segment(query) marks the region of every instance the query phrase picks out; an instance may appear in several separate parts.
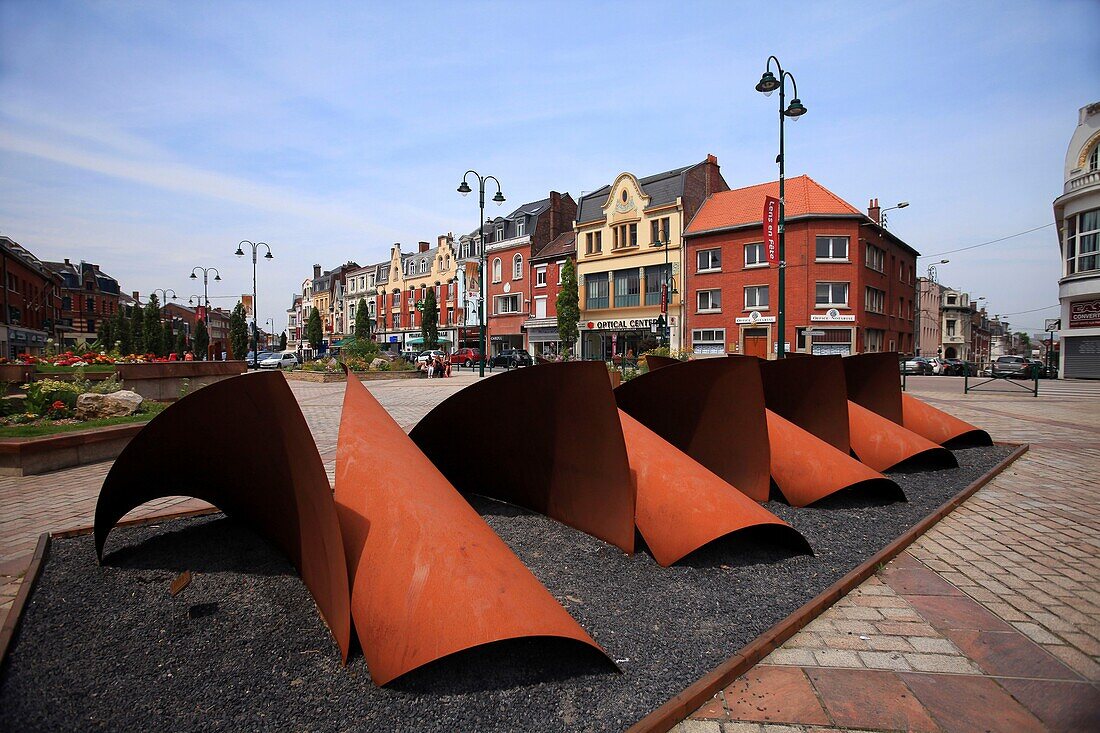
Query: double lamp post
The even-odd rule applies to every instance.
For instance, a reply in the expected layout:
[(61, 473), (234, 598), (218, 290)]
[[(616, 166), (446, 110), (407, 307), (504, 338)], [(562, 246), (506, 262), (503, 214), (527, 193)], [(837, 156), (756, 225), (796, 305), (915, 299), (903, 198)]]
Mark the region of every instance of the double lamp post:
[(253, 299), (252, 304), (253, 318), (252, 322), (253, 340), (253, 368), (259, 369), (258, 358), (259, 345), (258, 336), (258, 311), (256, 277), (257, 254), (260, 247), (266, 248), (265, 259), (274, 259), (269, 244), (262, 242), (255, 243), (247, 240), (242, 240), (234, 254), (239, 257), (243, 257), (245, 253), (243, 249), (243, 245), (250, 245), (252, 253), (253, 277)]
[(485, 377), (485, 362), (488, 357), (486, 346), (486, 302), (487, 298), (486, 283), (486, 264), (485, 203), (485, 186), (487, 181), (491, 180), (496, 183), (497, 191), (492, 199), (498, 206), (505, 202), (505, 198), (502, 194), (499, 180), (494, 176), (482, 176), (473, 170), (468, 170), (457, 190), (464, 197), (472, 191), (466, 179), (472, 174), (478, 179), (479, 187), (479, 209), (480, 213), (479, 226), (480, 251), (479, 274), (480, 278), (479, 291), (479, 346), (480, 350), (479, 369), (479, 377)]

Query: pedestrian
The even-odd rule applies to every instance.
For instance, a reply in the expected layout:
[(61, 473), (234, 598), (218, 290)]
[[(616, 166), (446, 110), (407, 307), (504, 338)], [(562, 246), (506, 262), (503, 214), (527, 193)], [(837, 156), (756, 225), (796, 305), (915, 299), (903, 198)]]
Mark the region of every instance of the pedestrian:
[(434, 359), (430, 357), (426, 360), (425, 367), (426, 375), (429, 379), (433, 377), (434, 367)]

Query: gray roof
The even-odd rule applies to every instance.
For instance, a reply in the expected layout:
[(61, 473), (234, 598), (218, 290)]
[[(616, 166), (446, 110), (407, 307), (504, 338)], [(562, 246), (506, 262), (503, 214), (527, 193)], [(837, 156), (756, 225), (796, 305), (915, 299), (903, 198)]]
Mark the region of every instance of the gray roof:
[[(649, 208), (675, 202), (677, 198), (683, 194), (684, 188), (685, 172), (702, 163), (697, 163), (639, 179), (639, 183), (644, 193), (650, 197)], [(602, 207), (610, 193), (611, 185), (606, 185), (601, 188), (584, 195), (578, 203), (577, 221), (582, 223), (603, 218)]]
[[(528, 235), (532, 234), (537, 226), (539, 216), (550, 208), (550, 197), (544, 199), (523, 204), (506, 216), (491, 218), (486, 219), (487, 243), (492, 244), (499, 241), (504, 241), (516, 237), (517, 222), (526, 218), (525, 233)], [(497, 239), (496, 232), (498, 225), (504, 226), (503, 236)], [(473, 238), (477, 236), (478, 231), (474, 230), (466, 237)], [(566, 193), (561, 194), (563, 199), (570, 194)]]

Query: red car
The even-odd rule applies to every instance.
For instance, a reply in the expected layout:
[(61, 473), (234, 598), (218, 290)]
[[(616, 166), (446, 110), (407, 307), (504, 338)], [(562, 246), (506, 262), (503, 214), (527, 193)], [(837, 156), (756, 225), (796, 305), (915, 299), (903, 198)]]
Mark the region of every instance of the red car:
[(483, 360), (478, 349), (470, 348), (460, 348), (453, 353), (447, 358), (452, 365), (461, 365), (469, 368)]

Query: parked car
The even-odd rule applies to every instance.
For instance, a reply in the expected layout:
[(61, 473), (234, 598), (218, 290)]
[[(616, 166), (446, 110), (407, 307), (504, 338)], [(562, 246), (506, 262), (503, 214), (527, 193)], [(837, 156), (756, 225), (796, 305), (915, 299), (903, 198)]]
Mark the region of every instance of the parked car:
[(934, 369), (932, 364), (928, 358), (924, 357), (902, 357), (900, 366), (902, 373), (916, 375), (930, 375), (934, 373)]
[(433, 358), (437, 358), (441, 360), (445, 360), (446, 356), (443, 351), (436, 349), (438, 350), (429, 350), (421, 352), (416, 358), (416, 362), (421, 364), (426, 363)]
[(1032, 376), (1031, 371), (1031, 364), (1024, 357), (1007, 355), (999, 357), (993, 362), (992, 369), (992, 376), (1006, 378), (1029, 378)]
[(252, 351), (249, 351), (246, 356), (246, 361), (250, 366), (255, 362), (260, 362), (272, 356), (273, 352), (263, 351), (259, 352), (259, 353), (254, 360)]
[(417, 363), (419, 352), (414, 351), (410, 350), (406, 350), (400, 352), (399, 356), (406, 361), (413, 364)]
[(259, 364), (260, 368), (280, 368), (296, 366), (301, 363), (298, 355), (294, 352), (287, 351), (285, 352), (275, 353), (264, 359), (260, 360)]
[(523, 349), (506, 349), (491, 358), (490, 367), (502, 366), (508, 368), (514, 368), (524, 366), (531, 366), (533, 362), (529, 353)]
[(448, 359), (452, 365), (460, 365), (469, 368), (481, 362), (482, 358), (478, 349), (472, 348), (461, 348), (449, 355)]

